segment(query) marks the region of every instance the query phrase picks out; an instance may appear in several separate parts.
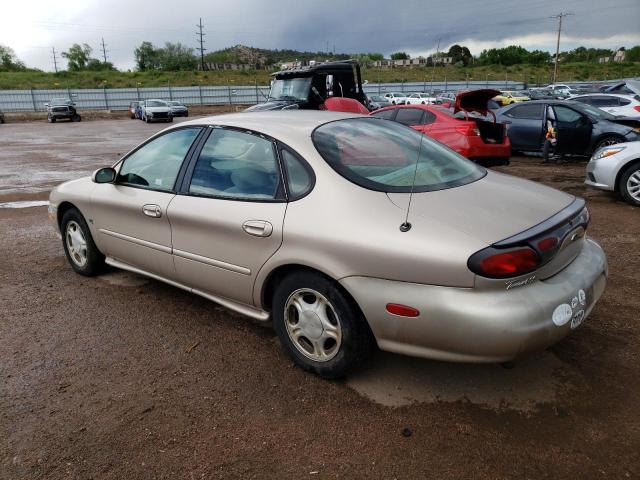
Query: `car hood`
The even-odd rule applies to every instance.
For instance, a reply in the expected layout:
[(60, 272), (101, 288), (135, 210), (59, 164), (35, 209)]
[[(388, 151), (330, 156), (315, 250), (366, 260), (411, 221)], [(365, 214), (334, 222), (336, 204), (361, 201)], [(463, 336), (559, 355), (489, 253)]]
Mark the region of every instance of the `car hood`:
[(502, 93), (500, 91), (493, 89), (480, 89), (461, 92), (456, 95), (454, 110), (454, 114), (460, 111), (471, 112), (476, 112), (486, 116), (488, 109), (488, 101)]
[(166, 106), (167, 107), (145, 107), (145, 110), (148, 112), (154, 113), (158, 112), (166, 112), (170, 110), (170, 107)]
[(248, 108), (244, 111), (265, 111), (280, 110), (290, 106), (299, 103), (291, 100), (271, 100), (264, 103), (258, 104)]
[(609, 87), (604, 90), (606, 92), (614, 92), (620, 88), (625, 86), (631, 90), (636, 94), (640, 94), (640, 80), (629, 79), (624, 81), (620, 82)]
[[(457, 230), (470, 236), (480, 239), (490, 245), (528, 229), (544, 221), (569, 205), (575, 197), (538, 183), (488, 170), (486, 177), (475, 182), (459, 187), (438, 191), (413, 194), (409, 216), (409, 222), (416, 223), (424, 219), (450, 225)], [(410, 194), (389, 193), (388, 197), (399, 209), (406, 209)]]

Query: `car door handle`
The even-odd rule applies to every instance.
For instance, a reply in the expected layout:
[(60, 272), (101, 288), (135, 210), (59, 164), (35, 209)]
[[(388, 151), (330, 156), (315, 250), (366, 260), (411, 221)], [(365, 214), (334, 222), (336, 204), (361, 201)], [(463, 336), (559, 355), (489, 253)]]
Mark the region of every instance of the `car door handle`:
[(245, 232), (250, 235), (262, 237), (268, 237), (272, 234), (273, 230), (272, 224), (266, 221), (256, 220), (251, 220), (243, 223), (242, 227)]
[(162, 216), (162, 211), (160, 206), (153, 204), (147, 204), (143, 205), (142, 210), (144, 214), (150, 217), (158, 218)]

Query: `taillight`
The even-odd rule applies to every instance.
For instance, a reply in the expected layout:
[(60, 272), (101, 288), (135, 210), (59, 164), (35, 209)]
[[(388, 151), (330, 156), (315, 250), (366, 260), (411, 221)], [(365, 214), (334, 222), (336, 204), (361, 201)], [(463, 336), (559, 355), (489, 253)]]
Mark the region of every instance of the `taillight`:
[(634, 109), (635, 110), (639, 112), (640, 112), (640, 105), (637, 105), (633, 107)]
[(554, 237), (548, 237), (537, 242), (537, 245), (540, 251), (545, 252), (551, 251), (552, 250), (557, 246), (559, 242), (558, 238)]
[(474, 254), (469, 258), (468, 265), (473, 272), (479, 275), (492, 278), (504, 278), (513, 277), (525, 274), (537, 269), (540, 265), (541, 261), (537, 252), (531, 248), (527, 247), (518, 248), (504, 251), (490, 247)]
[(466, 136), (477, 136), (481, 135), (479, 130), (476, 126), (472, 125), (468, 125), (462, 124), (464, 125), (457, 125), (456, 127), (456, 131)]

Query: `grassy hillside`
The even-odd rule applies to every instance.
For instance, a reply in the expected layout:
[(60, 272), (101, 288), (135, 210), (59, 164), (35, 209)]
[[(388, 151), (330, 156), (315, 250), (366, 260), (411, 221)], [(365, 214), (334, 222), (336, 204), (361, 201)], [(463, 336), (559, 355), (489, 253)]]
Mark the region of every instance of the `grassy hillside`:
[[(201, 72), (197, 71), (165, 72), (61, 72), (56, 74), (43, 72), (0, 72), (0, 89), (26, 89), (79, 88), (105, 88), (173, 86), (222, 85), (250, 85), (257, 81), (260, 85), (267, 85), (269, 81), (269, 72), (265, 70), (249, 71), (213, 71)], [(547, 83), (551, 81), (552, 66), (536, 67), (522, 64), (510, 67), (492, 66), (471, 67), (403, 68), (385, 70), (377, 69), (363, 69), (363, 78), (372, 83), (380, 82), (407, 82), (436, 81), (473, 80), (477, 81), (506, 79), (531, 83)], [(574, 63), (561, 65), (558, 81), (611, 80), (609, 79), (640, 76), (640, 63), (612, 64)]]

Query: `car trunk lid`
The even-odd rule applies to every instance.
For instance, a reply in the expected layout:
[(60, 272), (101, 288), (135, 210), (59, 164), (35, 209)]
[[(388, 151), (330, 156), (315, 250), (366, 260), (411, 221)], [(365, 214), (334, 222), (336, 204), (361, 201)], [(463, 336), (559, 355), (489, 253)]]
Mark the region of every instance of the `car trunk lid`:
[[(434, 192), (414, 193), (408, 222), (419, 223), (422, 217), (449, 224), (462, 233), (481, 239), (488, 246), (504, 249), (539, 241), (555, 235), (558, 239), (557, 247), (543, 256), (543, 265), (539, 270), (539, 278), (547, 278), (554, 275), (566, 267), (579, 253), (585, 230), (570, 224), (582, 210), (585, 202), (560, 191), (529, 181), (489, 171), (485, 177), (475, 182), (459, 187)], [(410, 194), (389, 193), (388, 197), (399, 209), (406, 210)], [(573, 241), (566, 240), (576, 233)]]

